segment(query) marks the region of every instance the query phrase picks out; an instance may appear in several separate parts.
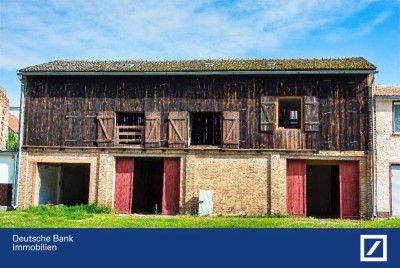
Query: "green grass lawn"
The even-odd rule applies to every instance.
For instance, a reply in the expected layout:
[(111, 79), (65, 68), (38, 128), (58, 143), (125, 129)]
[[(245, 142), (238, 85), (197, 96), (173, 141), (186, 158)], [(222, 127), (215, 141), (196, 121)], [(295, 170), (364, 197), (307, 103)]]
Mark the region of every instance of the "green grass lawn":
[(156, 216), (120, 215), (115, 214), (110, 208), (93, 205), (87, 206), (80, 206), (71, 207), (61, 206), (39, 206), (24, 210), (9, 211), (0, 213), (0, 227), (5, 228), (98, 228), (400, 228), (400, 219), (358, 220), (322, 219), (293, 217), (285, 216), (241, 217), (203, 217), (182, 215), (178, 216)]

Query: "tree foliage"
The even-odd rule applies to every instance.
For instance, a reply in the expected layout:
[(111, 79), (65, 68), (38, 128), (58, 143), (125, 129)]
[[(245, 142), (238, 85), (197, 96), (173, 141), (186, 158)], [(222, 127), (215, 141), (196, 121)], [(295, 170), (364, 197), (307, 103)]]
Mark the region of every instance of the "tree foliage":
[(7, 150), (13, 151), (17, 151), (18, 147), (18, 136), (15, 132), (11, 131), (9, 131), (8, 134), (7, 146)]

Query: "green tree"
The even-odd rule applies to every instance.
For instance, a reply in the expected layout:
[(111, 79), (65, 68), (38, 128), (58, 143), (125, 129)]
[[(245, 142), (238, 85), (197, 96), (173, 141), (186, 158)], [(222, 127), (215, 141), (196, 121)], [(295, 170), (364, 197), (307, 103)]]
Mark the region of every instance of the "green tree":
[(7, 146), (7, 150), (13, 151), (17, 151), (18, 147), (18, 136), (15, 132), (11, 131), (9, 131), (8, 134)]

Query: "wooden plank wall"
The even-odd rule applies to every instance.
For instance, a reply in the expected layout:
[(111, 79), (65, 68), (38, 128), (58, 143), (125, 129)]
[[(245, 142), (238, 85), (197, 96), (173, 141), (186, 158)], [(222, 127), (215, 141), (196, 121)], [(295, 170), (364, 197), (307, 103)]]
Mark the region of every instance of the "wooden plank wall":
[[(48, 77), (42, 76), (28, 77), (25, 116), (26, 120), (24, 145), (47, 146), (96, 146), (97, 124), (95, 116), (100, 111), (151, 112), (161, 112), (161, 146), (167, 146), (167, 137), (168, 115), (170, 111), (209, 112), (236, 111), (240, 112), (240, 148), (259, 149), (279, 149), (284, 147), (278, 140), (286, 141), (272, 132), (260, 132), (260, 96), (317, 96), (320, 102), (319, 117), (321, 121), (320, 132), (308, 132), (296, 136), (302, 142), (300, 148), (326, 150), (368, 150), (368, 91), (367, 75), (292, 75), (222, 76), (213, 76), (93, 76), (52, 76)], [(72, 114), (80, 117), (66, 117)]]

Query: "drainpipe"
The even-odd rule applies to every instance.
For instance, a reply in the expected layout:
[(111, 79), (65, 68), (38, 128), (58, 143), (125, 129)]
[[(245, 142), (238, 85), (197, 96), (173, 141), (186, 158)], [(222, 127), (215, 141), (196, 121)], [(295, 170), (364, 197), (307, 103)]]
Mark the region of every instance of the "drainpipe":
[(25, 85), (23, 76), (20, 74), (18, 74), (19, 78), (21, 82), (20, 106), (19, 127), (18, 144), (17, 165), (17, 175), (15, 180), (14, 178), (13, 193), (13, 200), (12, 204), (14, 209), (18, 208), (18, 199), (19, 186), (21, 170), (21, 163), (22, 147), (23, 143), (24, 115), (24, 109)]
[(375, 107), (374, 87), (372, 82), (371, 89), (371, 113), (372, 121), (372, 132), (371, 159), (371, 167), (372, 171), (371, 175), (372, 175), (371, 181), (372, 199), (372, 203), (373, 215), (374, 219), (377, 215), (376, 208), (376, 197), (375, 188), (376, 190), (375, 183), (375, 133), (375, 112), (374, 105)]

